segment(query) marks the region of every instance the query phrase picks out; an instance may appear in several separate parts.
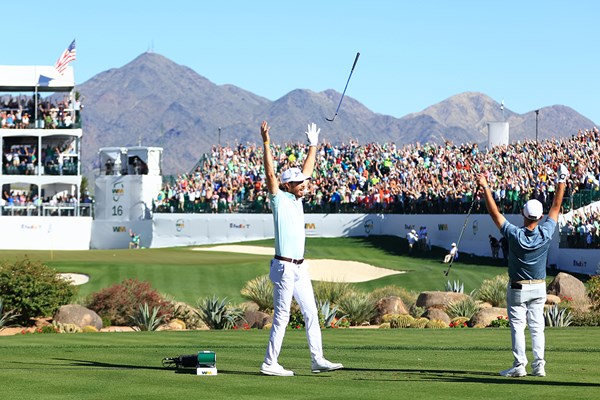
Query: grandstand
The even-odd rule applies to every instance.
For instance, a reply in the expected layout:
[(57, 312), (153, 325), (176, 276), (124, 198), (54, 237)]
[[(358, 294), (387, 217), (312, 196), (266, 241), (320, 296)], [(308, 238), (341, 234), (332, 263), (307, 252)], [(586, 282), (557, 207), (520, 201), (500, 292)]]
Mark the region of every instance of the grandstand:
[[(92, 218), (91, 204), (80, 202), (82, 177), (80, 171), (82, 129), (72, 67), (68, 67), (62, 76), (51, 66), (0, 66), (0, 90), (2, 101), (0, 139), (3, 159), (0, 180), (2, 185), (1, 218), (3, 225), (0, 235), (0, 247), (6, 249), (87, 249), (89, 245)], [(55, 98), (42, 99), (42, 95), (55, 94)]]

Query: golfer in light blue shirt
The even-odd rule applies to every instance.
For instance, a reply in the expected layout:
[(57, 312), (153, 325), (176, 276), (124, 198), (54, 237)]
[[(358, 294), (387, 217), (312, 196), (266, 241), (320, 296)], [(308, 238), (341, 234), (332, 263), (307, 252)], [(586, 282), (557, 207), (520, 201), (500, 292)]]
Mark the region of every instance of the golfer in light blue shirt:
[(532, 376), (545, 376), (545, 324), (543, 312), (546, 299), (546, 268), (548, 251), (552, 237), (555, 231), (565, 189), (568, 170), (564, 165), (559, 165), (556, 179), (557, 187), (551, 208), (545, 221), (540, 224), (543, 214), (543, 206), (537, 199), (526, 201), (522, 211), (524, 219), (523, 226), (519, 227), (508, 222), (497, 208), (485, 174), (478, 174), (478, 184), (483, 190), (487, 210), (495, 224), (509, 243), (508, 265), (509, 285), (507, 289), (507, 302), (511, 333), (512, 349), (514, 360), (512, 368), (499, 372), (501, 376), (520, 377), (527, 375), (526, 367), (528, 362), (526, 354), (525, 329), (528, 325), (531, 334), (533, 359)]

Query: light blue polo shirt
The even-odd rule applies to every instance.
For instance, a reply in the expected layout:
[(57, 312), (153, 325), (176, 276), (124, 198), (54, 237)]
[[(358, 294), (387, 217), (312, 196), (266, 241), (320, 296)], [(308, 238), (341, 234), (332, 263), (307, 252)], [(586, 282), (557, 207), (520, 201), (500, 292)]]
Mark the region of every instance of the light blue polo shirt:
[(296, 259), (304, 259), (305, 237), (304, 215), (302, 199), (298, 199), (292, 194), (279, 189), (275, 195), (269, 194), (274, 219), (275, 253), (280, 256)]
[(537, 279), (546, 279), (546, 272), (547, 256), (553, 234), (556, 228), (556, 221), (550, 218), (546, 218), (546, 221), (538, 225), (534, 230), (530, 230), (524, 227), (518, 227), (505, 220), (501, 228), (502, 235), (507, 239), (509, 244), (508, 271), (510, 281)]

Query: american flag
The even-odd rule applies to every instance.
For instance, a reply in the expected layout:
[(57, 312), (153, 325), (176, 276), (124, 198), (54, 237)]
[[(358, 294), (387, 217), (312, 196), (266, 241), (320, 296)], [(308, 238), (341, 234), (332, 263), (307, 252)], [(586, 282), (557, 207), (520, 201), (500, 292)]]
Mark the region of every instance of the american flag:
[(67, 65), (72, 61), (76, 60), (76, 56), (75, 39), (69, 46), (61, 55), (57, 61), (55, 65), (55, 69), (62, 75), (66, 69)]

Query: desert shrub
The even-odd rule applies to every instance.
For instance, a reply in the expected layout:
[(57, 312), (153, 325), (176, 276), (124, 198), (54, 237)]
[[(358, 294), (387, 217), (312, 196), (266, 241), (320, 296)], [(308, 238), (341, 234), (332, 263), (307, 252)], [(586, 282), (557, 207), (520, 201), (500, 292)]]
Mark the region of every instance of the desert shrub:
[(83, 327), (82, 330), (83, 333), (89, 333), (98, 332), (98, 329), (96, 327), (89, 325), (87, 325)]
[(592, 277), (587, 281), (586, 286), (586, 291), (592, 303), (593, 308), (597, 310), (600, 309), (600, 274)]
[(551, 327), (565, 327), (570, 325), (572, 321), (572, 315), (570, 311), (566, 308), (561, 308), (557, 305), (553, 305), (553, 306), (545, 308), (544, 311), (545, 325)]
[(215, 296), (199, 300), (197, 305), (203, 322), (211, 329), (229, 329), (234, 327), (238, 321), (243, 320), (243, 309), (235, 307), (227, 302), (227, 298), (223, 298), (222, 300)]
[(160, 325), (164, 317), (158, 315), (160, 311), (160, 306), (154, 306), (151, 311), (147, 303), (139, 305), (138, 311), (131, 316), (132, 322), (140, 331), (155, 331)]
[(331, 304), (338, 305), (339, 300), (346, 294), (352, 292), (356, 290), (355, 286), (351, 283), (341, 282), (315, 281), (313, 284), (313, 289), (315, 298), (317, 303), (323, 303), (327, 301)]
[(417, 306), (414, 302), (410, 307), (409, 310), (410, 315), (414, 317), (415, 318), (419, 318), (425, 313), (426, 309), (427, 308)]
[(3, 306), (6, 310), (11, 310), (13, 314), (12, 322), (23, 325), (27, 325), (33, 317), (50, 317), (63, 305), (68, 304), (77, 292), (77, 288), (65, 280), (53, 269), (37, 261), (33, 261), (26, 258), (12, 262), (5, 260), (0, 263), (0, 293), (2, 294)]
[(408, 308), (417, 301), (418, 294), (414, 292), (398, 286), (393, 285), (389, 285), (384, 287), (375, 289), (369, 294), (371, 298), (375, 303), (382, 299), (387, 297), (394, 296), (399, 297)]
[(506, 297), (508, 281), (508, 274), (501, 274), (491, 279), (483, 281), (479, 289), (475, 291), (474, 295), (476, 299), (489, 303), (495, 307), (506, 307)]
[(429, 321), (425, 326), (425, 328), (432, 329), (441, 329), (448, 328), (448, 325), (443, 321), (435, 319), (431, 320), (429, 320)]
[(461, 317), (465, 317), (468, 321), (479, 309), (479, 307), (473, 298), (469, 296), (461, 300), (455, 301), (448, 304), (446, 308), (446, 312), (450, 318)]
[(160, 310), (158, 315), (167, 321), (171, 318), (173, 308), (172, 304), (163, 297), (158, 291), (153, 288), (149, 282), (141, 282), (135, 279), (128, 279), (92, 294), (91, 299), (87, 307), (93, 310), (104, 319), (110, 320), (110, 325), (117, 325), (130, 326), (132, 322), (131, 318), (137, 311), (140, 305), (147, 303), (150, 308), (159, 307)]
[(358, 292), (347, 293), (347, 294), (339, 299), (338, 305), (341, 311), (345, 313), (352, 326), (357, 326), (370, 321), (376, 314), (375, 304), (372, 299), (367, 293)]
[(273, 310), (273, 285), (268, 275), (261, 275), (247, 282), (241, 292), (242, 297), (248, 300), (252, 301), (258, 305), (260, 311), (269, 312), (267, 311)]
[(413, 320), (410, 325), (410, 328), (422, 329), (425, 328), (429, 321), (429, 319), (424, 317), (418, 317)]
[(600, 310), (595, 310), (587, 311), (579, 309), (575, 309), (577, 310), (572, 310), (572, 317), (571, 326), (600, 326)]
[(390, 329), (391, 327), (389, 322), (385, 322), (379, 325), (379, 329)]

